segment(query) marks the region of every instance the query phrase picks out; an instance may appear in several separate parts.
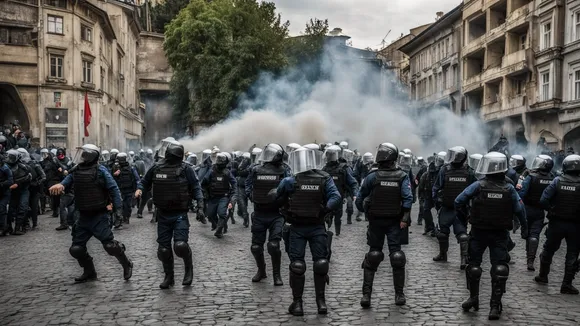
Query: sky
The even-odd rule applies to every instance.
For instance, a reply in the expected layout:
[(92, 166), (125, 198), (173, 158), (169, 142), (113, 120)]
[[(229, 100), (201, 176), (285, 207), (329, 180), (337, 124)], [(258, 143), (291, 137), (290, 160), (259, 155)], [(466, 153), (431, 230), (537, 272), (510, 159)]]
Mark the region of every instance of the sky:
[(386, 40), (386, 45), (400, 37), (401, 33), (408, 34), (410, 29), (418, 26), (434, 22), (438, 10), (446, 13), (460, 4), (463, 0), (331, 0), (268, 0), (275, 3), (278, 11), (284, 20), (290, 20), (290, 35), (299, 35), (310, 18), (328, 19), (330, 30), (336, 27), (342, 28), (344, 34), (350, 36), (353, 47), (379, 49), (386, 34), (391, 30)]

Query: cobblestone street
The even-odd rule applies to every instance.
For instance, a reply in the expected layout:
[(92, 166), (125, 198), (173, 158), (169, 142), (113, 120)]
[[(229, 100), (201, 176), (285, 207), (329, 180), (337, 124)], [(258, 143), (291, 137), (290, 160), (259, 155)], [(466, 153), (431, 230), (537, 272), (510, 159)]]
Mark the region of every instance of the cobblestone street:
[(159, 290), (158, 285), (162, 280), (161, 264), (156, 257), (155, 225), (149, 223), (150, 213), (143, 219), (132, 218), (131, 225), (115, 233), (116, 237), (127, 246), (127, 253), (135, 265), (132, 279), (126, 283), (122, 278), (122, 269), (115, 259), (107, 255), (97, 240), (89, 241), (89, 251), (94, 258), (99, 281), (73, 285), (73, 278), (83, 271), (68, 253), (70, 234), (66, 231), (56, 232), (57, 220), (44, 215), (40, 217), (40, 229), (20, 237), (12, 236), (0, 239), (0, 325), (52, 325), (56, 324), (103, 325), (176, 325), (183, 324), (206, 325), (323, 325), (390, 325), (394, 324), (431, 325), (451, 324), (538, 325), (574, 325), (580, 321), (580, 296), (560, 295), (559, 290), (562, 278), (564, 245), (555, 257), (549, 286), (537, 285), (533, 280), (534, 273), (525, 269), (525, 243), (518, 235), (513, 237), (516, 241), (507, 292), (503, 300), (504, 312), (500, 321), (488, 323), (490, 289), (489, 262), (484, 262), (479, 312), (464, 313), (459, 305), (468, 295), (463, 272), (459, 270), (458, 245), (452, 241), (448, 263), (441, 264), (431, 261), (438, 249), (434, 238), (421, 235), (422, 226), (412, 225), (409, 245), (404, 247), (407, 258), (407, 306), (395, 307), (390, 265), (387, 258), (381, 265), (375, 279), (372, 310), (362, 310), (359, 304), (362, 282), (361, 262), (368, 248), (365, 240), (366, 223), (360, 222), (343, 226), (343, 234), (334, 240), (329, 284), (326, 295), (329, 311), (328, 316), (317, 316), (313, 292), (312, 265), (308, 262), (304, 300), (305, 317), (293, 317), (286, 312), (292, 299), (288, 279), (288, 259), (284, 255), (282, 275), (286, 284), (282, 287), (273, 287), (269, 259), (267, 259), (269, 278), (261, 283), (252, 283), (251, 278), (256, 270), (250, 250), (250, 231), (242, 226), (241, 221), (229, 227), (229, 233), (221, 240), (214, 237), (209, 225), (200, 225), (193, 216), (190, 242), (194, 253), (194, 284), (186, 289), (180, 285), (183, 274), (182, 260), (176, 259), (176, 286), (169, 290)]

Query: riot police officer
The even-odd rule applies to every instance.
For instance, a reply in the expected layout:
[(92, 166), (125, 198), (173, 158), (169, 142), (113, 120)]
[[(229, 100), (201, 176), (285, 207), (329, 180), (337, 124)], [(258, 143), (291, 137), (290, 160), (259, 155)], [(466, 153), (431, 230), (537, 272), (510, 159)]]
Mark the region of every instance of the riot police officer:
[[(375, 161), (372, 153), (366, 151), (355, 167), (354, 173), (353, 177), (354, 176), (359, 185), (363, 182), (364, 179), (371, 169)], [(362, 215), (362, 211), (358, 210), (355, 219), (359, 222), (363, 220), (359, 217)], [(366, 221), (366, 216), (365, 219)]]
[(153, 201), (157, 209), (158, 233), (157, 241), (159, 245), (157, 253), (158, 259), (162, 262), (165, 275), (163, 282), (159, 286), (162, 290), (174, 285), (174, 258), (171, 246), (172, 237), (174, 242), (173, 250), (177, 256), (184, 260), (185, 272), (182, 285), (187, 286), (191, 285), (193, 278), (193, 267), (192, 252), (188, 243), (190, 226), (187, 214), (189, 207), (189, 203), (194, 197), (197, 201), (197, 211), (203, 211), (203, 198), (199, 181), (192, 167), (183, 161), (184, 151), (183, 145), (176, 141), (164, 143), (159, 152), (159, 157), (164, 158), (150, 168), (139, 184), (138, 189), (135, 193), (135, 197), (139, 197), (143, 194), (152, 190)]
[(122, 204), (120, 192), (113, 178), (105, 167), (98, 164), (100, 153), (99, 148), (91, 144), (86, 144), (81, 147), (80, 159), (76, 168), (60, 183), (53, 186), (49, 189), (52, 194), (61, 194), (65, 188), (74, 185), (75, 191), (75, 202), (76, 208), (79, 213), (79, 217), (72, 229), (72, 244), (69, 250), (71, 256), (78, 260), (79, 264), (84, 270), (83, 274), (74, 280), (79, 283), (94, 280), (98, 277), (92, 259), (87, 251), (86, 244), (93, 235), (102, 243), (105, 250), (108, 254), (115, 257), (123, 267), (123, 278), (128, 281), (132, 275), (133, 264), (125, 254), (125, 245), (114, 239), (109, 223), (107, 208), (110, 197), (114, 209), (121, 215)]
[(488, 320), (498, 320), (502, 311), (501, 299), (506, 289), (506, 283), (509, 273), (508, 235), (513, 226), (513, 214), (517, 216), (522, 226), (522, 238), (527, 239), (527, 229), (525, 212), (519, 196), (513, 186), (505, 181), (505, 173), (508, 169), (507, 159), (503, 153), (491, 152), (483, 156), (476, 172), (486, 176), (483, 179), (475, 182), (466, 188), (454, 201), (458, 219), (465, 223), (467, 222), (467, 205), (472, 201), (469, 221), (472, 226), (469, 239), (469, 261), (466, 270), (467, 287), (470, 291), (470, 297), (461, 306), (466, 312), (472, 308), (479, 310), (479, 285), (482, 272), (481, 264), (484, 252), (489, 248), (490, 254), (492, 287)]
[(277, 199), (288, 200), (287, 217), (289, 237), (288, 253), (290, 260), (290, 285), (292, 289), (293, 301), (289, 308), (289, 312), (295, 316), (303, 316), (303, 304), (302, 299), (304, 287), (306, 267), (305, 258), (305, 251), (307, 242), (312, 253), (316, 301), (319, 314), (327, 314), (327, 309), (325, 298), (325, 287), (328, 282), (328, 273), (329, 267), (327, 247), (327, 235), (325, 227), (325, 217), (333, 212), (340, 204), (340, 195), (331, 177), (325, 172), (317, 169), (316, 150), (300, 148), (289, 154), (289, 165), (295, 175), (282, 180), (277, 189), (276, 194)]
[(401, 248), (402, 229), (407, 228), (411, 221), (410, 214), (413, 198), (409, 175), (396, 165), (399, 153), (397, 147), (390, 143), (381, 143), (378, 148), (375, 158), (379, 168), (369, 173), (363, 181), (356, 199), (358, 209), (365, 212), (369, 220), (367, 235), (367, 241), (370, 248), (362, 264), (364, 270), (362, 291), (363, 295), (360, 303), (363, 308), (369, 308), (371, 304), (371, 297), (374, 277), (379, 265), (384, 259), (383, 247), (386, 236), (388, 244), (390, 262), (393, 269), (393, 280), (395, 291), (395, 305), (403, 305), (407, 302), (404, 293), (406, 257)]
[(280, 145), (276, 144), (268, 144), (263, 150), (261, 156), (262, 164), (254, 166), (250, 172), (245, 185), (246, 196), (254, 203), (254, 213), (251, 230), (252, 234), (252, 244), (250, 249), (257, 263), (258, 271), (252, 279), (254, 283), (266, 278), (266, 270), (263, 247), (266, 241), (267, 231), (269, 234), (267, 248), (271, 258), (274, 283), (275, 286), (281, 286), (283, 283), (280, 273), (281, 257), (280, 243), (282, 239), (282, 231), (284, 224), (284, 219), (280, 214), (279, 209), (281, 204), (268, 195), (272, 189), (276, 189), (281, 181), (290, 175), (283, 163), (284, 151)]
[(460, 268), (465, 270), (468, 252), (468, 238), (466, 225), (457, 218), (454, 207), (454, 200), (461, 192), (476, 180), (473, 169), (465, 165), (468, 155), (467, 150), (461, 146), (457, 146), (449, 149), (447, 153), (446, 160), (447, 164), (442, 167), (433, 188), (432, 196), (437, 206), (440, 206), (438, 219), (439, 225), (439, 231), (437, 235), (440, 251), (439, 255), (433, 258), (434, 261), (439, 261), (446, 262), (449, 243), (450, 228), (452, 227), (460, 246), (461, 258)]
[(241, 215), (244, 221), (243, 223), (244, 227), (249, 227), (249, 214), (247, 210), (248, 203), (248, 199), (246, 194), (245, 187), (246, 181), (252, 167), (251, 155), (248, 151), (242, 154), (241, 161), (237, 165), (236, 174), (237, 187), (238, 185), (236, 200), (237, 198), (238, 210), (238, 215)]
[(332, 145), (327, 147), (324, 153), (324, 159), (326, 163), (322, 170), (331, 176), (342, 198), (341, 204), (333, 213), (333, 219), (330, 219), (328, 225), (329, 229), (334, 218), (335, 232), (336, 236), (340, 236), (342, 223), (341, 220), (343, 213), (343, 203), (349, 193), (352, 194), (357, 194), (357, 182), (352, 175), (352, 170), (344, 163), (339, 162), (339, 158), (341, 155), (342, 149), (336, 145)]
[(212, 230), (216, 231), (214, 235), (218, 238), (222, 238), (227, 225), (227, 210), (233, 208), (232, 202), (237, 184), (229, 168), (227, 168), (228, 160), (225, 153), (216, 153), (215, 164), (208, 171), (202, 179), (201, 185), (208, 187), (208, 200), (206, 214), (212, 225)]
[(130, 224), (130, 217), (132, 213), (132, 207), (133, 195), (137, 189), (137, 185), (140, 180), (139, 175), (136, 169), (130, 165), (127, 154), (122, 152), (117, 155), (118, 168), (113, 173), (114, 178), (117, 183), (121, 194), (123, 206), (122, 214), (122, 222), (126, 224)]
[(432, 209), (436, 206), (435, 205), (432, 195), (432, 189), (440, 170), (444, 163), (444, 157), (446, 153), (442, 151), (442, 155), (438, 154), (434, 154), (432, 162), (430, 162), (426, 172), (421, 177), (418, 187), (418, 192), (421, 197), (422, 195), (424, 199), (423, 210), (423, 218), (425, 222), (424, 232), (423, 235), (429, 234), (431, 237), (435, 237), (437, 233), (432, 213)]
[[(22, 162), (21, 161), (21, 153), (14, 149), (13, 149), (6, 152), (6, 163), (12, 172), (14, 185), (13, 183), (10, 187), (11, 191), (8, 213), (8, 231), (14, 235), (24, 235), (26, 231), (25, 226), (25, 220), (29, 202), (29, 188), (31, 180), (31, 174), (30, 167)], [(13, 220), (15, 225), (13, 233), (12, 230), (12, 224)]]
[(21, 161), (29, 166), (31, 175), (31, 180), (29, 188), (29, 203), (28, 205), (30, 209), (28, 211), (25, 225), (28, 226), (28, 219), (32, 220), (32, 229), (36, 229), (38, 225), (39, 199), (40, 194), (43, 190), (42, 185), (46, 179), (46, 176), (42, 168), (38, 162), (30, 158), (29, 153), (23, 148), (19, 148), (18, 150), (21, 154)]
[(534, 263), (539, 244), (540, 235), (544, 225), (544, 220), (545, 216), (544, 209), (540, 204), (540, 199), (545, 189), (554, 179), (554, 175), (551, 171), (554, 165), (552, 158), (546, 155), (538, 155), (532, 163), (531, 169), (519, 187), (521, 188), (518, 192), (524, 203), (528, 222), (529, 234), (526, 245), (527, 261), (527, 270), (534, 271)]
[(546, 240), (540, 258), (540, 268), (539, 275), (535, 277), (535, 281), (542, 284), (547, 284), (553, 256), (560, 247), (562, 240), (566, 239), (567, 250), (565, 258), (565, 264), (564, 277), (561, 286), (560, 292), (563, 294), (579, 294), (579, 291), (572, 285), (575, 275), (578, 270), (578, 258), (580, 251), (580, 243), (578, 239), (580, 232), (580, 155), (569, 155), (562, 161), (562, 175), (556, 177), (544, 191), (539, 202), (548, 212), (549, 223), (546, 233)]
[(8, 234), (7, 221), (7, 207), (9, 203), (10, 199), (10, 194), (11, 190), (10, 187), (14, 184), (13, 179), (12, 170), (5, 164), (4, 159), (4, 155), (0, 153), (0, 236), (4, 236)]
[[(425, 161), (423, 157), (417, 157), (417, 163), (419, 167), (419, 171), (415, 177), (411, 182), (415, 184), (415, 193), (419, 200), (419, 210), (417, 218), (417, 225), (423, 225), (423, 217), (425, 198), (424, 196), (420, 196), (418, 192), (418, 186), (422, 176), (428, 169), (428, 165)], [(431, 156), (431, 162), (433, 159)]]

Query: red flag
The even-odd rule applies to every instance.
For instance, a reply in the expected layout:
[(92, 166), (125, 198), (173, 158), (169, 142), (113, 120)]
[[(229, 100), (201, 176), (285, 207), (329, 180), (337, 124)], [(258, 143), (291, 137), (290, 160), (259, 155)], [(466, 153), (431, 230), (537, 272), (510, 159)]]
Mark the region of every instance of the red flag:
[(84, 112), (84, 121), (85, 137), (88, 137), (89, 135), (88, 131), (88, 127), (90, 124), (92, 115), (88, 99), (88, 95), (86, 91), (85, 93)]

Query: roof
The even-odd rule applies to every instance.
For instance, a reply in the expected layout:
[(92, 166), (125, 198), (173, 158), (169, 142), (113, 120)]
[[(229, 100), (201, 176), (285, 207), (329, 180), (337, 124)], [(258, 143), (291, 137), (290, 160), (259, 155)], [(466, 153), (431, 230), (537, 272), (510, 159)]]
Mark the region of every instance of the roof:
[(400, 47), (398, 50), (408, 55), (428, 38), (432, 36), (438, 29), (438, 28), (449, 25), (458, 18), (460, 18), (462, 13), (463, 3), (454, 8), (443, 16), (430, 26), (406, 44)]
[(107, 13), (103, 10), (96, 6), (92, 4), (88, 1), (84, 0), (83, 2), (92, 10), (97, 13), (103, 26), (103, 29), (106, 35), (110, 37), (112, 39), (116, 39), (116, 36), (111, 22)]

